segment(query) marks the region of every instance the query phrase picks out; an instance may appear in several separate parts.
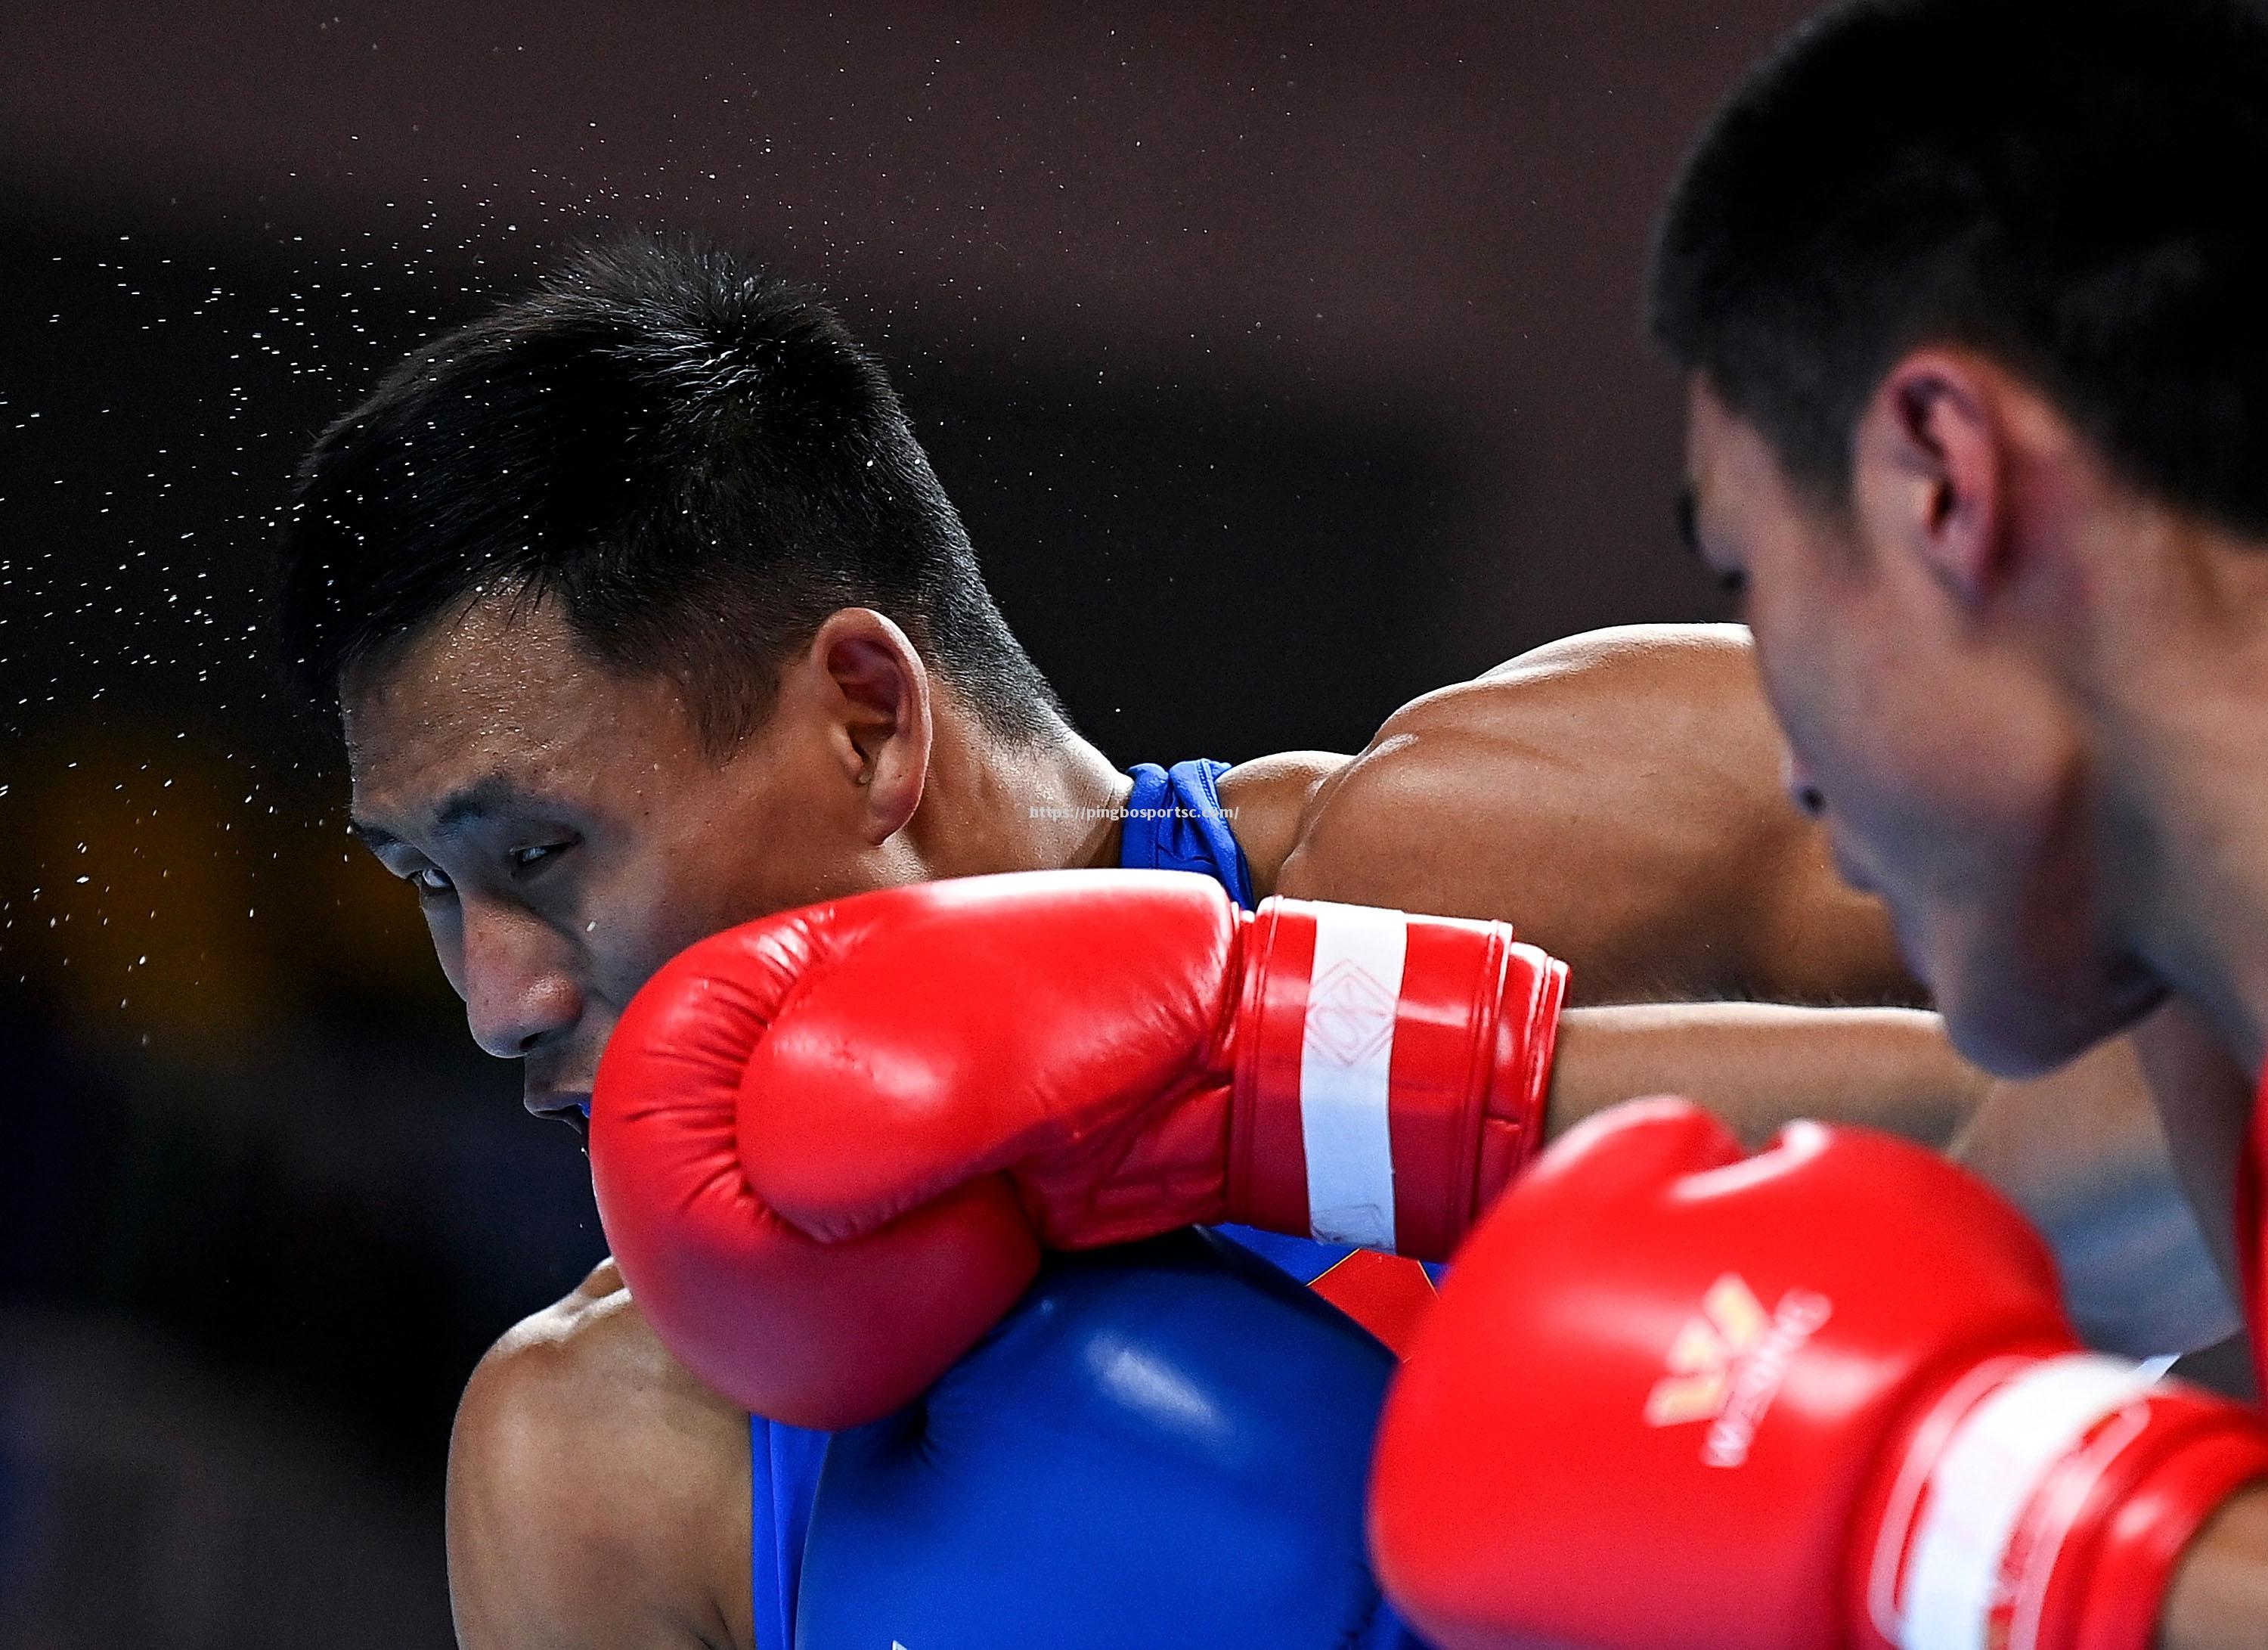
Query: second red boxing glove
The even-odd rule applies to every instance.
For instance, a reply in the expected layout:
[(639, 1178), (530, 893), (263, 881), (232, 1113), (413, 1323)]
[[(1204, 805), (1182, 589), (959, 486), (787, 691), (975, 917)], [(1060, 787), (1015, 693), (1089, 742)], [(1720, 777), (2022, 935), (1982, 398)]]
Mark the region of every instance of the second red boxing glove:
[(1723, 1126), (1685, 1102), (1640, 1101), (1573, 1130), (1502, 1199), (1465, 1248), (1390, 1396), (1373, 1477), (1372, 1536), (1382, 1581), (1413, 1626), (1447, 1650), (1567, 1642), (1604, 1650), (2145, 1650), (2182, 1547), (2237, 1484), (2268, 1473), (2268, 1431), (2258, 1414), (2123, 1361), (2083, 1353), (2063, 1317), (2046, 1247), (1989, 1187), (1916, 1146), (1862, 1131), (1797, 1124), (1770, 1151), (1748, 1158)]

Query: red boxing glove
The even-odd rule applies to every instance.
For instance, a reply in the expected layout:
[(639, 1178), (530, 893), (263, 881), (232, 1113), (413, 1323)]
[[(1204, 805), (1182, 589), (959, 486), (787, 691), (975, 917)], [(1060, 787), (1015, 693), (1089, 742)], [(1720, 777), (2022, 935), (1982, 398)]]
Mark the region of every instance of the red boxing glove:
[(1913, 1145), (1863, 1131), (1800, 1123), (1751, 1159), (1719, 1123), (1683, 1101), (1639, 1101), (1573, 1130), (1489, 1215), (1463, 1251), (1390, 1396), (1373, 1479), (1373, 1546), (1386, 1589), (1417, 1631), (1447, 1650), (1551, 1642), (1656, 1650), (1717, 1644), (1752, 1650), (2146, 1650), (2176, 1560), (2206, 1516), (2242, 1482), (2268, 1473), (2268, 1426), (2257, 1413), (2129, 1363), (2081, 1352), (2059, 1309), (2051, 1256), (2018, 1215), (1980, 1182)]
[(696, 945), (667, 965), (632, 1001), (610, 1040), (594, 1085), (591, 1146), (598, 1204), (617, 1263), (656, 1333), (703, 1380), (757, 1413), (798, 1425), (837, 1428), (885, 1414), (922, 1390), (1007, 1310), (1034, 1275), (1040, 1249), (1123, 1242), (1189, 1224), (1230, 1221), (1429, 1257), (1446, 1255), (1537, 1145), (1565, 969), (1499, 925), (1277, 899), (1246, 915), (1211, 881), (1183, 873), (1078, 872), (980, 878), (895, 888), (756, 921)]

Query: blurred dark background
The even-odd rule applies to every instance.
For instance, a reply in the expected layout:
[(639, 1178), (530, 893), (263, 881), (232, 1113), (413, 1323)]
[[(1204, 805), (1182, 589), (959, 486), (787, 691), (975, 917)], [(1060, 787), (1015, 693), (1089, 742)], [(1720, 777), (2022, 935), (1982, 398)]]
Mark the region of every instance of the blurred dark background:
[(1793, 0), (1522, 5), (843, 6), (218, 0), (196, 8), (14, 0), (0, 12), (0, 1647), (446, 1645), (438, 1491), (448, 1419), (465, 1373), (502, 1328), (568, 1289), (600, 1251), (582, 1160), (570, 1137), (519, 1112), (515, 1074), (475, 1055), (407, 900), (346, 841), (336, 757), (273, 688), (259, 644), (263, 565), (290, 469), (313, 433), (416, 339), (469, 315), (571, 241), (629, 225), (715, 234), (822, 286), (892, 366), (1011, 617), (1087, 732), (1120, 761), (1358, 746), (1396, 703), (1557, 635), (1608, 622), (1721, 615), (1668, 529), (1677, 460), (1677, 394), (1639, 339), (1637, 285), (1649, 217), (1685, 141), (1744, 63), (1803, 9)]

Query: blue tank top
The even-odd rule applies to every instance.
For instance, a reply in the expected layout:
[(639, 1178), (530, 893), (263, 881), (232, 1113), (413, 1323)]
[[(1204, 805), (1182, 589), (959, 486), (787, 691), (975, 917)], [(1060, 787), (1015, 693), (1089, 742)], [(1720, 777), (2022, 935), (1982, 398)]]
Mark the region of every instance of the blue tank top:
[[(753, 1602), (756, 1650), (789, 1650), (792, 1645), (797, 1584), (807, 1528), (828, 1435), (751, 1417)], [(1130, 770), (1134, 787), (1126, 805), (1119, 862), (1122, 868), (1182, 870), (1212, 877), (1247, 910), (1256, 903), (1248, 865), (1219, 800), (1216, 783), (1229, 764), (1204, 760), (1179, 762), (1169, 770), (1145, 762)], [(1351, 1252), (1348, 1248), (1226, 1226), (1219, 1229), (1304, 1283), (1310, 1283)]]

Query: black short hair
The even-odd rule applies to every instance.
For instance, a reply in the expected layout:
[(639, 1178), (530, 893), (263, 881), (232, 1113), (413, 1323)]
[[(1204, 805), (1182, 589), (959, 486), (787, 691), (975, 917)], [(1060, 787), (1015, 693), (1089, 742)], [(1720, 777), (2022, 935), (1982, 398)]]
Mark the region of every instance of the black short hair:
[(881, 368), (812, 292), (717, 247), (637, 236), (581, 252), (519, 298), (423, 347), (391, 371), (373, 394), (324, 432), (302, 466), (283, 542), (278, 621), (286, 662), (303, 691), (335, 711), (342, 676), (460, 602), (485, 593), (553, 600), (596, 658), (615, 669), (676, 678), (705, 742), (722, 751), (743, 740), (769, 710), (782, 660), (836, 609), (861, 604), (887, 614), (996, 733), (1032, 741), (1061, 733), (1062, 709), (992, 603), (962, 525), (935, 476)]
[(1975, 348), (2035, 382), (2134, 484), (2245, 532), (2268, 529), (2268, 20), (2242, 0), (1853, 0), (1816, 16), (1749, 74), (1693, 150), (1658, 226), (1649, 281), (1648, 324), (1659, 345), (1767, 438), (1793, 479), (1836, 505), (1847, 501), (1854, 427), (1868, 399), (1903, 353), (1932, 342)]

